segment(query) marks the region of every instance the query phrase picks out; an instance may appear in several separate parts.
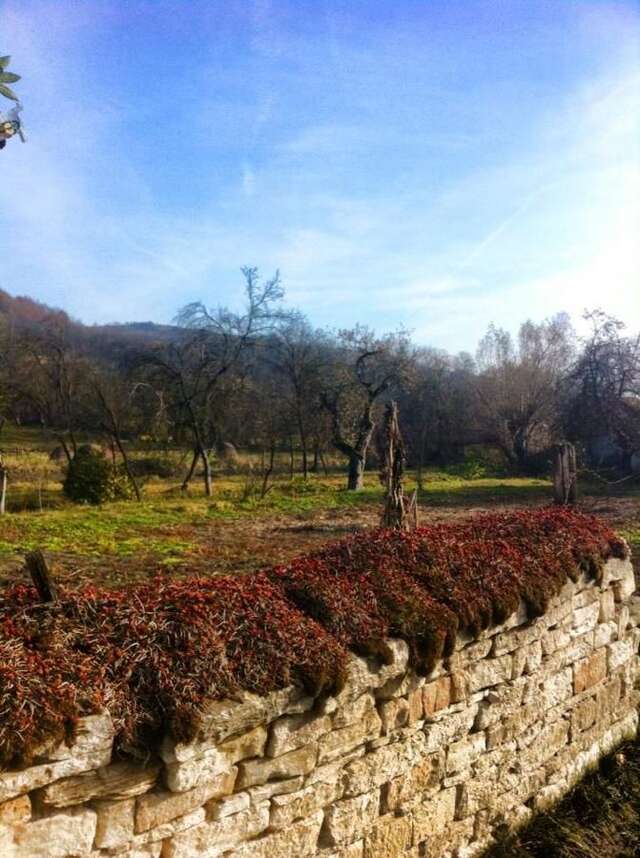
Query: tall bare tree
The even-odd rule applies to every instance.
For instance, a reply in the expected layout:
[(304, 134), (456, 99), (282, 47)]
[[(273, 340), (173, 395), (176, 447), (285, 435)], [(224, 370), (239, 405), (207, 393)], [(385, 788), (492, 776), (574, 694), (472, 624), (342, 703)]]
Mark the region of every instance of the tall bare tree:
[(146, 360), (161, 378), (172, 405), (176, 421), (182, 421), (191, 434), (193, 447), (192, 464), (182, 485), (185, 489), (192, 477), (198, 461), (202, 462), (206, 496), (212, 495), (212, 472), (210, 459), (212, 418), (216, 397), (221, 387), (223, 378), (239, 367), (250, 351), (256, 348), (261, 338), (266, 336), (283, 314), (279, 307), (283, 292), (278, 271), (270, 280), (262, 281), (256, 268), (245, 267), (241, 269), (244, 278), (246, 302), (244, 312), (236, 313), (224, 307), (209, 309), (201, 302), (190, 303), (181, 310), (175, 320), (184, 329), (178, 340), (158, 348)]

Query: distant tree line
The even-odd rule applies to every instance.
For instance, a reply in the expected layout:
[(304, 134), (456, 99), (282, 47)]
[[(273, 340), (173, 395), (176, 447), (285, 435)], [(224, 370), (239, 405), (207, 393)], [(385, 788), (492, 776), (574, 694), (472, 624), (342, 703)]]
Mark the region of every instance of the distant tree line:
[(398, 402), (400, 425), (410, 462), (421, 480), (424, 467), (460, 462), (470, 444), (499, 449), (507, 466), (519, 474), (544, 471), (552, 445), (563, 438), (577, 444), (590, 468), (609, 464), (628, 474), (640, 448), (640, 336), (629, 334), (623, 323), (598, 310), (587, 314), (592, 331), (579, 340), (565, 313), (539, 323), (524, 321), (516, 338), (491, 324), (474, 357), (416, 345), (404, 329), (381, 335), (363, 326), (338, 331), (318, 330), (299, 312), (285, 309), (279, 274), (264, 280), (255, 268), (242, 268), (246, 300), (240, 312), (193, 303), (180, 309), (172, 326), (141, 324), (86, 327), (72, 320), (66, 313), (0, 291), (0, 418), (43, 427), (58, 444), (69, 462), (76, 455), (79, 437), (91, 432), (102, 436), (127, 470), (129, 445), (137, 438), (190, 450), (184, 486), (200, 475), (207, 495), (214, 491), (212, 461), (228, 445), (262, 452), (265, 469), (272, 467), (276, 453), (288, 454), (292, 474), (319, 471), (331, 450), (345, 457), (348, 489), (359, 489), (375, 447), (373, 441), (385, 403)]

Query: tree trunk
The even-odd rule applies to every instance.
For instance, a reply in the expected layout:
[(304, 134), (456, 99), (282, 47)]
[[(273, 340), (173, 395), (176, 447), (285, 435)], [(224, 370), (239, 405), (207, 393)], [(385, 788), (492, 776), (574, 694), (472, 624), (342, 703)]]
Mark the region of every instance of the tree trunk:
[(187, 487), (191, 480), (195, 471), (196, 465), (200, 454), (197, 448), (194, 448), (193, 452), (192, 461), (188, 472), (181, 486), (181, 491), (186, 491)]
[(365, 461), (364, 456), (353, 450), (349, 455), (349, 463), (347, 489), (351, 491), (361, 490), (364, 485), (364, 477)]
[(317, 473), (319, 469), (319, 453), (320, 453), (318, 440), (315, 440), (313, 447), (313, 460), (309, 470), (313, 473)]
[(293, 436), (290, 436), (289, 439), (290, 466), (290, 480), (294, 479), (295, 466), (294, 453), (294, 449)]
[(210, 461), (207, 450), (201, 445), (199, 450), (199, 454), (202, 460), (204, 473), (205, 493), (207, 497), (212, 497), (212, 477)]
[(577, 500), (577, 475), (575, 447), (566, 441), (557, 445), (553, 479), (554, 487), (554, 500), (557, 505), (574, 505)]
[(126, 474), (133, 488), (136, 499), (139, 503), (141, 500), (141, 495), (139, 487), (131, 468), (127, 455), (118, 433), (115, 433), (113, 438), (122, 458)]
[(7, 493), (8, 473), (2, 462), (0, 458), (0, 515), (4, 515), (6, 511), (6, 499)]

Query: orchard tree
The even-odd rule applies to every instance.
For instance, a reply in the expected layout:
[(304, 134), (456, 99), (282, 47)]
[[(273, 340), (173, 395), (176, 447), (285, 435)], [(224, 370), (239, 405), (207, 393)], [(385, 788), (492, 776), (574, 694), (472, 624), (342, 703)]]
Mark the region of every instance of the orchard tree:
[(213, 420), (217, 398), (223, 387), (223, 381), (232, 371), (241, 369), (242, 363), (283, 316), (280, 304), (284, 294), (278, 271), (270, 280), (262, 281), (256, 268), (245, 267), (241, 269), (245, 282), (245, 308), (238, 314), (224, 307), (209, 309), (201, 302), (190, 303), (181, 310), (175, 320), (183, 330), (177, 340), (157, 348), (147, 361), (163, 385), (177, 424), (182, 423), (191, 434), (193, 453), (191, 467), (182, 485), (185, 490), (193, 475), (198, 461), (202, 463), (206, 496), (212, 495), (212, 474), (210, 458)]
[(629, 335), (623, 322), (599, 310), (586, 312), (584, 318), (591, 323), (591, 333), (583, 342), (583, 348), (569, 376), (566, 391), (565, 421), (568, 435), (592, 448), (599, 439), (605, 438), (620, 451), (624, 467), (630, 468), (631, 455), (640, 449), (640, 335)]
[(348, 458), (348, 490), (362, 490), (367, 455), (376, 424), (378, 407), (389, 390), (400, 381), (408, 366), (410, 343), (405, 331), (378, 337), (367, 328), (358, 326), (353, 329), (340, 332), (324, 374), (321, 402), (331, 419), (332, 444)]
[(547, 442), (557, 434), (559, 423), (559, 399), (561, 383), (573, 359), (575, 336), (567, 314), (559, 314), (538, 324), (528, 321), (520, 326), (517, 343), (513, 342), (509, 333), (492, 325), (478, 347), (477, 360), (480, 371), (477, 381), (477, 410), (478, 420), (486, 439), (498, 445), (509, 462), (520, 469), (525, 469), (534, 441)]

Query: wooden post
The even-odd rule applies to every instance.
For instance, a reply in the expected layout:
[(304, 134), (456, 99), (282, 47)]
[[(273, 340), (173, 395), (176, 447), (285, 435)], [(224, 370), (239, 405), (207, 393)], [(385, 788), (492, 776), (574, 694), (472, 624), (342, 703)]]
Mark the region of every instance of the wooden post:
[(8, 477), (8, 471), (4, 464), (2, 456), (0, 453), (0, 515), (4, 515), (6, 511), (6, 501)]
[(392, 401), (386, 405), (383, 429), (379, 439), (380, 473), (380, 480), (385, 489), (385, 504), (381, 522), (383, 526), (404, 530), (408, 530), (417, 525), (417, 493), (411, 499), (409, 511), (407, 509), (402, 482), (405, 463), (405, 457), (404, 446), (399, 427), (397, 404)]
[(58, 596), (56, 587), (53, 581), (44, 556), (41, 550), (36, 550), (26, 555), (26, 567), (30, 574), (42, 602), (47, 603), (56, 601)]
[(554, 486), (554, 500), (557, 505), (574, 505), (577, 500), (577, 477), (576, 454), (574, 445), (568, 442), (561, 442), (556, 447), (553, 482)]

